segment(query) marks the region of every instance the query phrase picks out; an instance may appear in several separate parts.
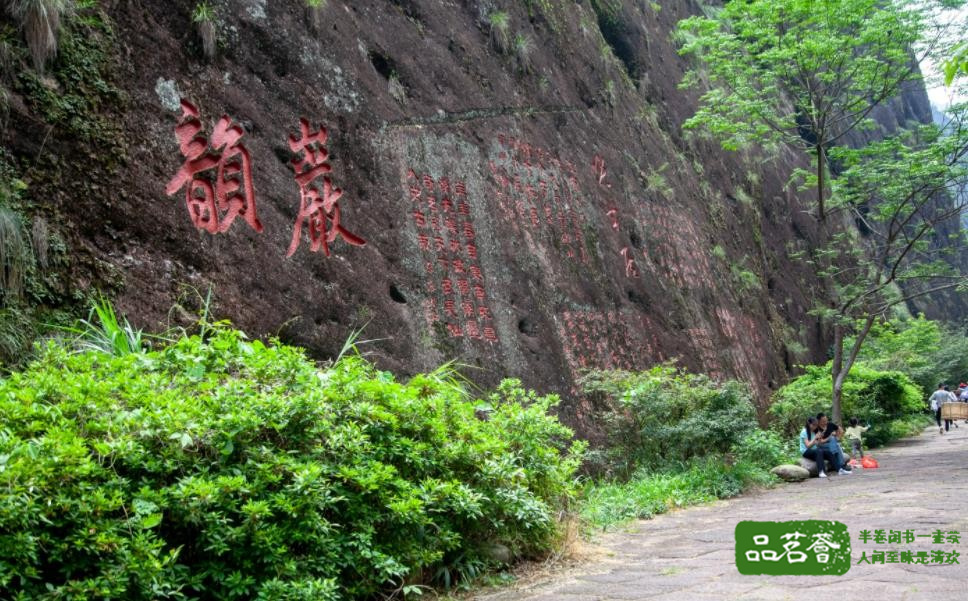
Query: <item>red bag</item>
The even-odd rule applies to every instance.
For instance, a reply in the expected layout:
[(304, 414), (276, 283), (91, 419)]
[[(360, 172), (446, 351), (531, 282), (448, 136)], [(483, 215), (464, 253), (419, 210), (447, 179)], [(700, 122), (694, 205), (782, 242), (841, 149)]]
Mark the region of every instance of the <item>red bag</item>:
[(861, 463), (862, 467), (866, 469), (871, 469), (879, 467), (878, 462), (872, 457), (868, 455), (862, 458)]

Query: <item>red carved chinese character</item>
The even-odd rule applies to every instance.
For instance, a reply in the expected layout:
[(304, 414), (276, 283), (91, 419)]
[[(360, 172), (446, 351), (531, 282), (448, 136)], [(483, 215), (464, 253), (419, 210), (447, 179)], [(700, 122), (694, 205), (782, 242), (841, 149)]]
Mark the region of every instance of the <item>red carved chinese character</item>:
[(454, 294), (453, 286), (452, 281), (448, 278), (444, 278), (441, 283), (443, 292), (444, 294), (449, 296)]
[(444, 304), (444, 311), (447, 316), (457, 317), (456, 309), (455, 305), (455, 301), (451, 299), (445, 299)]
[(449, 197), (445, 196), (441, 201), (441, 205), (443, 212), (448, 213), (453, 210), (453, 203)]
[(434, 188), (434, 179), (430, 175), (426, 174), (422, 176), (422, 181), (424, 189), (428, 192), (433, 192)]
[(469, 206), (467, 202), (461, 201), (458, 206), (458, 214), (462, 216), (468, 216), (470, 213)]
[(611, 221), (611, 225), (612, 229), (617, 231), (619, 228), (619, 223), (617, 217), (617, 209), (613, 208), (606, 212), (606, 215), (610, 217)]
[(418, 228), (423, 228), (426, 226), (426, 220), (424, 214), (418, 210), (415, 210), (413, 214), (414, 221)]
[(440, 255), (437, 259), (438, 263), (442, 269), (445, 273), (449, 271), (450, 267), (450, 262), (448, 258), (444, 255)]
[(461, 274), (465, 272), (464, 266), (464, 262), (460, 259), (455, 259), (453, 262), (453, 269), (455, 273)]
[(530, 219), (533, 227), (537, 227), (539, 223), (539, 219), (538, 212), (537, 208), (533, 207), (530, 210)]
[(465, 329), (468, 336), (475, 339), (481, 339), (481, 334), (477, 323), (473, 321), (468, 321), (465, 325)]
[(462, 309), (464, 317), (474, 317), (474, 306), (473, 302), (468, 299), (464, 299), (462, 303)]
[(434, 266), (433, 262), (429, 261), (425, 261), (425, 270), (428, 275), (433, 274), (434, 272)]
[(429, 250), (429, 238), (426, 234), (420, 233), (417, 237), (419, 247), (423, 250)]
[(474, 280), (483, 281), (483, 277), (479, 267), (475, 265), (470, 265), (469, 270)]
[(442, 236), (434, 236), (435, 247), (436, 251), (440, 252), (445, 250), (445, 242)]
[(429, 325), (431, 325), (439, 320), (437, 313), (436, 298), (429, 298), (424, 301), (424, 310), (425, 318)]
[(465, 222), (463, 227), (464, 233), (464, 237), (469, 241), (473, 241), (476, 236), (473, 226), (470, 222)]
[(318, 252), (321, 247), (326, 256), (330, 255), (329, 245), (341, 236), (347, 243), (357, 246), (364, 246), (366, 241), (345, 229), (340, 222), (341, 211), (338, 202), (343, 193), (341, 189), (333, 186), (331, 179), (327, 176), (322, 178), (322, 191), (315, 180), (324, 174), (331, 172), (331, 167), (327, 162), (329, 154), (325, 146), (328, 136), (326, 129), (322, 127), (316, 132), (311, 134), (309, 122), (305, 119), (300, 119), (301, 138), (289, 136), (289, 146), (293, 153), (303, 153), (303, 157), (292, 160), (296, 181), (300, 189), (301, 203), (287, 256), (293, 255), (301, 242), (303, 223), (308, 220), (308, 230), (311, 252)]
[(449, 247), (451, 252), (456, 253), (460, 251), (460, 245), (459, 241), (455, 238), (449, 238)]
[(628, 247), (624, 247), (620, 252), (625, 261), (626, 278), (639, 278), (639, 272), (635, 263), (632, 253)]
[(483, 301), (485, 298), (485, 291), (483, 287), (479, 285), (475, 285), (473, 288), (474, 295), (479, 301)]
[(455, 194), (462, 196), (466, 196), (466, 186), (463, 181), (459, 181), (455, 183)]
[(452, 217), (446, 217), (444, 221), (445, 226), (450, 233), (455, 236), (458, 234), (457, 221)]
[[(202, 127), (197, 108), (186, 100), (181, 100), (183, 115), (175, 131), (181, 152), (186, 160), (166, 188), (166, 194), (170, 196), (186, 187), (186, 205), (194, 226), (214, 234), (227, 231), (236, 217), (241, 216), (257, 232), (263, 232), (263, 225), (258, 221), (251, 171), (251, 158), (249, 152), (239, 141), (244, 133), (241, 127), (233, 124), (229, 116), (222, 116), (215, 126), (211, 139), (211, 149), (219, 153), (214, 156), (209, 151), (209, 140), (201, 135)], [(214, 184), (197, 175), (216, 168)]]
[(491, 326), (487, 326), (483, 328), (483, 332), (485, 340), (492, 343), (498, 340), (495, 330)]
[(460, 293), (464, 296), (469, 295), (470, 289), (469, 282), (465, 279), (458, 279), (457, 284), (458, 282), (458, 289)]
[(604, 181), (607, 175), (607, 171), (605, 166), (605, 162), (603, 158), (596, 155), (593, 160), (592, 168), (598, 179), (598, 184), (610, 188), (611, 184), (604, 184)]
[(419, 202), (422, 192), (419, 186), (413, 185), (409, 186), (410, 198), (412, 202)]
[(433, 214), (437, 214), (436, 199), (432, 196), (427, 198), (427, 203), (429, 211)]
[(445, 176), (440, 178), (439, 183), (440, 189), (443, 194), (450, 194), (450, 182), (449, 178)]
[(468, 243), (466, 247), (467, 253), (469, 258), (476, 261), (478, 254), (476, 245)]
[(459, 325), (447, 323), (447, 327), (449, 332), (452, 337), (462, 337), (463, 335), (462, 331)]
[(487, 320), (492, 320), (492, 315), (488, 307), (483, 305), (478, 307), (478, 314), (480, 319)]

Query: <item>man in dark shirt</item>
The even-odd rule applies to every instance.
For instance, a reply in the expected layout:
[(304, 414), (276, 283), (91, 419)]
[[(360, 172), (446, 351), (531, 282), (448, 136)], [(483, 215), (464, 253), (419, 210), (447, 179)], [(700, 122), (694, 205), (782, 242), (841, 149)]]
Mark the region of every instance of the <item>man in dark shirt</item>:
[(840, 444), (838, 439), (843, 435), (838, 425), (828, 420), (827, 416), (822, 412), (817, 415), (818, 424), (822, 433), (820, 437), (826, 440), (821, 446), (828, 449), (833, 453), (839, 454), (842, 466), (845, 471), (851, 471), (851, 467), (848, 464), (846, 457)]

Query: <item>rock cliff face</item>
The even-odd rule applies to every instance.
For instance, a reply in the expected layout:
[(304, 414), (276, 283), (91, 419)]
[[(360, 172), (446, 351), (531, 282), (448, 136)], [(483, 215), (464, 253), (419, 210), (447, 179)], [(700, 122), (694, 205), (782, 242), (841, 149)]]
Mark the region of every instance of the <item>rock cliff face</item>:
[[(584, 367), (646, 368), (663, 361), (749, 382), (763, 403), (796, 364), (823, 358), (827, 335), (808, 311), (819, 288), (809, 269), (788, 257), (816, 240), (812, 222), (787, 178), (799, 159), (792, 153), (725, 153), (713, 141), (684, 137), (680, 125), (695, 109), (695, 96), (677, 89), (685, 66), (669, 37), (676, 21), (700, 9), (695, 2), (563, 1), (331, 0), (314, 12), (300, 0), (212, 0), (217, 56), (205, 61), (189, 1), (154, 2), (127, 0), (106, 9), (83, 9), (63, 33), (60, 57), (44, 77), (25, 72), (7, 76), (8, 112), (4, 159), (27, 184), (28, 212), (67, 242), (60, 293), (69, 297), (73, 286), (112, 285), (121, 307), (140, 327), (159, 328), (178, 320), (189, 290), (213, 290), (213, 312), (256, 336), (277, 335), (325, 359), (337, 353), (352, 330), (364, 327), (365, 349), (382, 367), (404, 375), (454, 359), (473, 367), (467, 375), (485, 385), (513, 375), (532, 387), (566, 396), (562, 411), (579, 424), (584, 408), (574, 392), (576, 374)], [(903, 118), (931, 118), (920, 97), (898, 105)], [(6, 29), (7, 48), (20, 44), (17, 32)]]

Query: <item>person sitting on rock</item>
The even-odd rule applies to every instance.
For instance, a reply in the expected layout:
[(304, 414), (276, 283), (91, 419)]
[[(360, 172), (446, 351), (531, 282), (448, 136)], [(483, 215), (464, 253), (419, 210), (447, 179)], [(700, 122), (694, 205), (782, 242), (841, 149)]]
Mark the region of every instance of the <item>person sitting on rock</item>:
[(830, 461), (833, 469), (837, 469), (839, 473), (843, 472), (840, 463), (839, 458), (830, 451), (820, 446), (826, 441), (819, 430), (818, 420), (814, 417), (809, 417), (806, 422), (804, 429), (800, 432), (799, 443), (801, 455), (805, 458), (815, 462), (818, 468), (820, 478), (826, 478), (826, 461)]
[(846, 472), (849, 473), (850, 471), (846, 456), (840, 443), (840, 439), (843, 435), (843, 432), (839, 425), (829, 421), (826, 415), (822, 412), (817, 414), (818, 428), (824, 440), (822, 447), (828, 450), (838, 458), (841, 468), (838, 473)]

